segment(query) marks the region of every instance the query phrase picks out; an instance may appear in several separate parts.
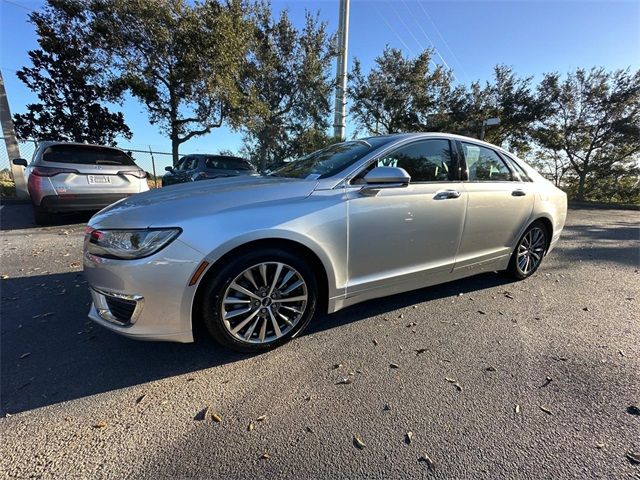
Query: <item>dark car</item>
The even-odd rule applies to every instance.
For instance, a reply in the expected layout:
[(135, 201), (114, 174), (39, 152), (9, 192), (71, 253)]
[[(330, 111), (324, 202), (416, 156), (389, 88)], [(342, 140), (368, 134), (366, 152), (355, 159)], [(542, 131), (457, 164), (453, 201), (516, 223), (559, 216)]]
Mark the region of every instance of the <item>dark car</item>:
[(181, 183), (215, 178), (257, 174), (256, 170), (248, 160), (237, 157), (218, 155), (195, 154), (182, 157), (175, 167), (166, 167), (167, 172), (162, 178), (162, 187), (166, 186)]

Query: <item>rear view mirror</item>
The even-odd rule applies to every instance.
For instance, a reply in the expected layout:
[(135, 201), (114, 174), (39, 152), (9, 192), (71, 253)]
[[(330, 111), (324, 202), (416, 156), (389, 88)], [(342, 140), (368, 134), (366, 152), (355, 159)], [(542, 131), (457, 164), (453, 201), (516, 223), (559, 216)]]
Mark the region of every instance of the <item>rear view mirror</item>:
[(364, 177), (365, 185), (361, 190), (363, 193), (367, 192), (376, 191), (380, 189), (393, 188), (400, 188), (408, 186), (411, 178), (409, 174), (404, 169), (396, 167), (379, 166), (373, 169)]
[(171, 166), (166, 166), (165, 169), (168, 172), (173, 172), (173, 167)]
[(27, 167), (28, 165), (27, 161), (25, 159), (21, 158), (16, 158), (18, 159), (13, 159), (13, 164), (18, 166)]

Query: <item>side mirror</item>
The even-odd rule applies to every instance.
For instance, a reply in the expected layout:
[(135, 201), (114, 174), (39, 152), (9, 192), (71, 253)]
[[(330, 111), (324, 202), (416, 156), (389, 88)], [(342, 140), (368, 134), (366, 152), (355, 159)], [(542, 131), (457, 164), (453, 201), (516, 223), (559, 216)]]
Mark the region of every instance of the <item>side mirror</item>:
[(27, 161), (25, 159), (21, 158), (16, 158), (18, 159), (13, 159), (13, 164), (18, 166), (27, 167), (28, 165)]
[(173, 167), (171, 166), (166, 166), (165, 169), (165, 171), (169, 172), (173, 172)]
[(378, 166), (371, 170), (364, 178), (365, 184), (361, 190), (364, 193), (376, 192), (377, 190), (391, 188), (401, 188), (406, 187), (409, 185), (411, 177), (404, 169), (397, 167)]

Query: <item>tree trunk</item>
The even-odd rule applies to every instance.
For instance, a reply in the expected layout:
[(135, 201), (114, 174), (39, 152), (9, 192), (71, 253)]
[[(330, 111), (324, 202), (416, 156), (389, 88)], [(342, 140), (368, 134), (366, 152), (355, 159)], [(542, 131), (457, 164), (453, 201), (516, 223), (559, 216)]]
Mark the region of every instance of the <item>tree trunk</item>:
[(178, 139), (177, 140), (177, 135), (173, 136), (172, 137), (172, 161), (174, 168), (177, 164), (179, 159), (179, 149), (180, 143)]
[(580, 201), (584, 201), (585, 192), (586, 172), (583, 172), (579, 174), (579, 180), (578, 189), (576, 197), (576, 200)]

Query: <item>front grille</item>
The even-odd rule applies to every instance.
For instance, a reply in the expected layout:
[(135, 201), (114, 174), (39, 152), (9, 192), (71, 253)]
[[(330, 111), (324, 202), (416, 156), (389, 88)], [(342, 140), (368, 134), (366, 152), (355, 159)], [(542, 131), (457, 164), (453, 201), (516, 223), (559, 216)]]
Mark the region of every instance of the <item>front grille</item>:
[(113, 317), (118, 320), (124, 323), (128, 323), (130, 322), (136, 307), (137, 302), (133, 300), (129, 300), (110, 296), (105, 296), (106, 302), (110, 312)]

